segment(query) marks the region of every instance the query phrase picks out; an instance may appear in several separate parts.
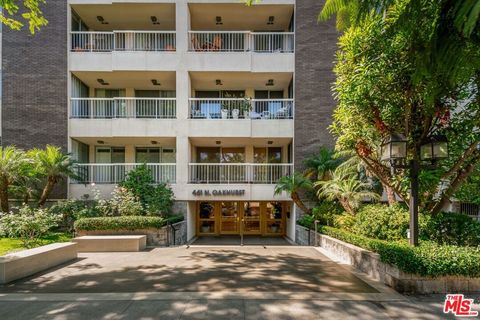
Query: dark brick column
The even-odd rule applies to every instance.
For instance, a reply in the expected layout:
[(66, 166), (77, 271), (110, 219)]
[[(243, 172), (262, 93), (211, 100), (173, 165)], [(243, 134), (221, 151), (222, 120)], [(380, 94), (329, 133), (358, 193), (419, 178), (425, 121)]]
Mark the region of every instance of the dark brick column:
[[(25, 149), (36, 147), (42, 148), (49, 144), (59, 146), (66, 152), (68, 139), (67, 86), (67, 0), (49, 0), (46, 5), (42, 5), (42, 11), (50, 24), (32, 36), (26, 27), (21, 31), (15, 31), (3, 26), (2, 45), (2, 96), (2, 146), (13, 145)], [(66, 185), (57, 188), (54, 197), (63, 197), (66, 193)]]
[(335, 28), (335, 20), (333, 19), (327, 22), (317, 23), (317, 16), (324, 4), (324, 0), (298, 0), (296, 4), (296, 31), (295, 92), (295, 138), (294, 149), (296, 168), (300, 168), (304, 158), (310, 154), (317, 152), (321, 145), (333, 147), (334, 143), (333, 138), (329, 132), (328, 128), (332, 120), (332, 114), (335, 104), (332, 94), (331, 88), (335, 78), (332, 70), (334, 65), (334, 55), (337, 48), (337, 39), (339, 35)]
[(2, 84), (3, 88), (2, 109), (2, 137), (3, 145), (15, 145), (20, 148), (28, 149), (34, 147), (42, 148), (47, 144), (54, 144), (67, 150), (67, 73), (67, 0), (50, 0), (41, 9), (49, 22), (47, 26), (32, 36), (26, 27), (23, 31), (14, 31), (4, 26), (2, 43), (3, 55), (2, 59), (3, 75)]

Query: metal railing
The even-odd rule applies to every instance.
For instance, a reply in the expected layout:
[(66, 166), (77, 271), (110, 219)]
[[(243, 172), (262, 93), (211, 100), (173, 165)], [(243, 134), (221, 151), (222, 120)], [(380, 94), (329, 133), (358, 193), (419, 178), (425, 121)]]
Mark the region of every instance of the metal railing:
[(189, 51), (212, 52), (244, 52), (249, 51), (271, 53), (290, 53), (294, 52), (294, 32), (261, 32), (239, 31), (218, 32), (212, 31), (189, 31)]
[(275, 184), (283, 176), (291, 175), (293, 171), (293, 164), (269, 164), (235, 163), (224, 163), (220, 164), (216, 163), (189, 163), (189, 179), (190, 183), (209, 184), (242, 184), (246, 183), (261, 184)]
[(78, 52), (100, 52), (123, 51), (176, 51), (176, 33), (169, 31), (122, 31), (100, 32), (71, 32), (71, 51)]
[(283, 119), (293, 119), (293, 110), (294, 104), (293, 99), (267, 99), (225, 98), (213, 99), (207, 98), (189, 98), (190, 112), (190, 118), (195, 119)]
[(71, 98), (71, 118), (107, 119), (116, 118), (143, 118), (166, 119), (172, 119), (176, 118), (176, 98)]
[[(91, 163), (89, 164), (77, 164), (75, 169), (78, 179), (74, 180), (71, 180), (71, 183), (78, 184), (88, 184), (92, 183), (101, 184), (116, 184), (124, 181), (127, 173), (137, 167), (144, 164), (127, 164), (123, 163), (107, 164)], [(145, 165), (151, 170), (153, 180), (157, 183), (176, 183), (176, 164), (166, 163), (150, 163)]]

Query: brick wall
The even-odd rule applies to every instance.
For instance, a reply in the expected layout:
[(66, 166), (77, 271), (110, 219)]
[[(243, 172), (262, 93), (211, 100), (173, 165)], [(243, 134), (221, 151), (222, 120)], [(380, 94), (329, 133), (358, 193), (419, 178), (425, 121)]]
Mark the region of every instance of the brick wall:
[(21, 148), (43, 147), (47, 144), (55, 144), (67, 151), (67, 0), (51, 0), (41, 9), (49, 22), (48, 26), (39, 31), (33, 36), (29, 34), (28, 27), (21, 31), (14, 31), (4, 26), (2, 44), (3, 48), (2, 67), (3, 65), (2, 132), (3, 145), (15, 145)]
[(300, 167), (305, 156), (316, 152), (321, 145), (333, 146), (333, 138), (328, 130), (331, 120), (332, 113), (335, 103), (332, 97), (331, 87), (335, 79), (332, 71), (335, 51), (336, 51), (338, 34), (335, 28), (335, 20), (331, 19), (327, 22), (318, 23), (316, 18), (326, 0), (301, 0), (296, 2), (296, 59), (295, 92), (296, 105), (295, 120), (295, 158), (296, 168)]

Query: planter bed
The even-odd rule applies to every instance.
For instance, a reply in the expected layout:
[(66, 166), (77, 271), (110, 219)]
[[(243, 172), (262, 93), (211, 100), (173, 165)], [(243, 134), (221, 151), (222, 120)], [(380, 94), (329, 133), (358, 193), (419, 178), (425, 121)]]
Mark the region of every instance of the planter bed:
[(32, 249), (16, 252), (0, 257), (0, 284), (4, 284), (22, 278), (26, 277), (31, 275), (59, 265), (77, 258), (77, 243), (67, 242), (65, 243), (56, 243), (43, 246)]
[(332, 256), (344, 263), (348, 264), (391, 287), (401, 293), (425, 294), (436, 293), (447, 293), (458, 292), (463, 293), (480, 292), (480, 278), (460, 275), (425, 276), (417, 274), (404, 272), (394, 265), (388, 263), (382, 262), (380, 254), (370, 251), (327, 235), (318, 233), (314, 231), (297, 225), (297, 242), (303, 244), (307, 244), (305, 239), (310, 239), (310, 243), (319, 246)]

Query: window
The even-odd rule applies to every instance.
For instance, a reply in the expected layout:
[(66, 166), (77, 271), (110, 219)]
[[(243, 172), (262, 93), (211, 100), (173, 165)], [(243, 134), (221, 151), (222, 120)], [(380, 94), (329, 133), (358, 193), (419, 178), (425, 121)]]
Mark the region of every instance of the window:
[(125, 149), (122, 147), (96, 147), (96, 154), (95, 152), (96, 159), (96, 163), (125, 163)]
[(243, 148), (222, 148), (221, 151), (221, 162), (224, 163), (241, 163), (245, 162), (245, 149)]
[(197, 163), (220, 163), (220, 148), (218, 147), (198, 147), (197, 150)]
[(176, 153), (174, 148), (163, 148), (141, 147), (137, 147), (136, 150), (136, 163), (176, 163)]
[(95, 96), (98, 98), (112, 98), (125, 97), (125, 89), (95, 89)]
[(282, 148), (280, 147), (267, 147), (269, 148), (262, 147), (264, 148), (260, 147), (258, 148), (254, 148), (254, 163), (282, 163)]

